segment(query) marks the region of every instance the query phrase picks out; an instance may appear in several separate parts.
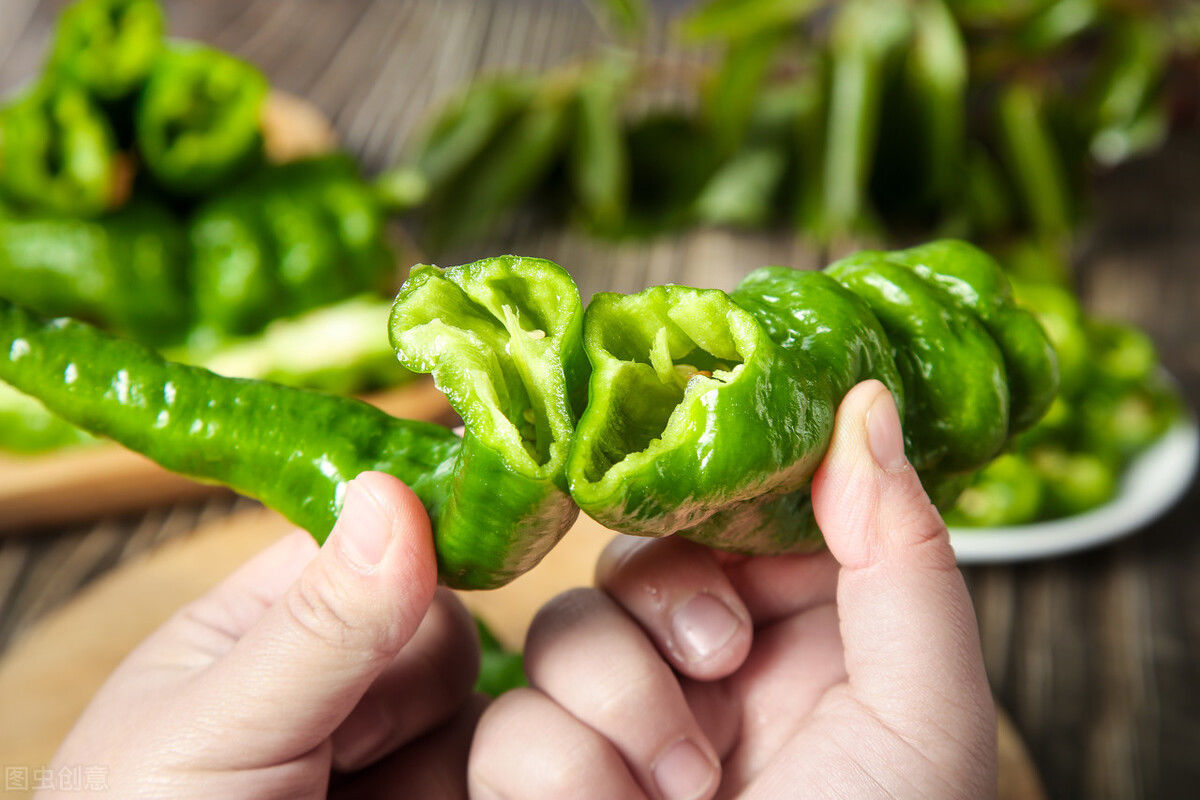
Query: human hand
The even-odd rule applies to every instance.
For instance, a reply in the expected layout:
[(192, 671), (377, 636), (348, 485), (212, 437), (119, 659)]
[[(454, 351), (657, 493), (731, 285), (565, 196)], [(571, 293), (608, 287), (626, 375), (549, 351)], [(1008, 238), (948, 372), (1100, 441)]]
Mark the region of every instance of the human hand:
[(620, 539), (608, 548), (597, 567), (598, 590), (573, 590), (543, 607), (528, 633), (525, 657), (531, 688), (504, 694), (482, 715), (470, 755), (469, 782), (473, 798), (571, 798), (848, 797), (979, 798), (996, 793), (995, 712), (983, 667), (974, 613), (943, 523), (905, 457), (896, 409), (883, 384), (870, 380), (851, 391), (840, 405), (831, 448), (813, 481), (813, 505), (829, 551), (812, 555), (748, 558), (713, 552), (676, 537), (659, 540)]
[(436, 587), (436, 564), (428, 517), (415, 495), (393, 476), (365, 472), (349, 484), (344, 509), (325, 546), (319, 549), (307, 533), (296, 531), (254, 558), (209, 594), (182, 609), (127, 657), (102, 687), (61, 747), (54, 764), (104, 764), (113, 797), (291, 798), (393, 796), (398, 785), (415, 797), (464, 797), (466, 760), (472, 730), (484, 704), (471, 691), (480, 662), (473, 620), (451, 592)]

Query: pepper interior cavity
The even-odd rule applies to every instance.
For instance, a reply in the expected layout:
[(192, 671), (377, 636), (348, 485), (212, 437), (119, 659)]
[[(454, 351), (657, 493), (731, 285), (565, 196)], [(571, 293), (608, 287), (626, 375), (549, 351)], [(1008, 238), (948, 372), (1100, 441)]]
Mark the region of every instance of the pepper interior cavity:
[(690, 425), (690, 408), (704, 401), (702, 396), (736, 382), (755, 347), (755, 323), (720, 291), (665, 285), (633, 295), (600, 294), (594, 298), (585, 318), (585, 340), (595, 368), (588, 411), (579, 426), (589, 432), (576, 440), (588, 443), (581, 472), (585, 481), (611, 483), (622, 472), (654, 459), (666, 440), (678, 440), (672, 433)]
[(417, 267), (394, 305), (390, 324), (393, 344), (406, 368), (431, 373), (463, 418), (469, 433), (495, 443), (502, 451), (528, 456), (527, 470), (544, 469), (563, 460), (573, 423), (565, 394), (561, 347), (564, 332), (579, 324), (573, 304), (564, 302), (562, 281), (539, 259), (500, 257), (446, 270), (428, 266)]

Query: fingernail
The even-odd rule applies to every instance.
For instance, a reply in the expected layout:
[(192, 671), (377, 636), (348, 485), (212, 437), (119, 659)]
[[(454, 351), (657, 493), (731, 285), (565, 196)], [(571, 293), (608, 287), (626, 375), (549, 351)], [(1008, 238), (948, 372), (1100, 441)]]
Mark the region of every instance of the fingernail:
[(693, 800), (707, 795), (716, 779), (716, 771), (713, 764), (706, 758), (697, 746), (687, 739), (683, 739), (670, 746), (660, 757), (652, 768), (655, 781), (664, 800)]
[(899, 472), (909, 465), (904, 453), (904, 442), (898, 413), (890, 392), (882, 391), (875, 398), (868, 410), (866, 418), (867, 439), (874, 458), (881, 468), (890, 472)]
[(370, 569), (380, 563), (391, 539), (392, 527), (381, 506), (371, 492), (354, 479), (348, 483), (342, 511), (337, 522), (336, 538), (344, 556), (359, 569)]
[(727, 644), (739, 628), (739, 618), (720, 600), (709, 593), (698, 593), (676, 610), (672, 617), (672, 632), (677, 643), (692, 660), (699, 661), (707, 659)]

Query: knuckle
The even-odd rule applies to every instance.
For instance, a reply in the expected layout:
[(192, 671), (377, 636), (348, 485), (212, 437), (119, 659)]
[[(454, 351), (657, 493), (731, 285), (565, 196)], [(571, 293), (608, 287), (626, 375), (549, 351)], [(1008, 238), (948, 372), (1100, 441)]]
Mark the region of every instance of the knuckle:
[(349, 587), (330, 570), (319, 567), (303, 574), (284, 598), (283, 609), (294, 629), (327, 647), (360, 653), (365, 652), (374, 657), (389, 657), (397, 649), (395, 627), (387, 624), (380, 630), (358, 611), (358, 606)]

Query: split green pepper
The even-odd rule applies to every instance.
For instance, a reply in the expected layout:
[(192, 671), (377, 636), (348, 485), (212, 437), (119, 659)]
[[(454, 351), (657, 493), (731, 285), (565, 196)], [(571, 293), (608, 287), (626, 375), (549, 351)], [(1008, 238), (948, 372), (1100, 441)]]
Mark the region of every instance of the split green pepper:
[(84, 90), (72, 84), (58, 81), (42, 81), (0, 111), (0, 197), (15, 207), (29, 212), (94, 216), (120, 204), (126, 187), (123, 158), (117, 153), (114, 135), (106, 118)]
[(264, 76), (253, 66), (229, 54), (193, 43), (171, 45), (155, 62), (139, 98), (135, 114), (136, 144), (146, 166), (159, 184), (177, 194), (192, 195), (213, 189), (249, 166), (262, 154), (261, 115), (269, 86)]
[(370, 186), (362, 181), (351, 158), (340, 154), (264, 168), (245, 181), (204, 202), (192, 216), (187, 230), (193, 253), (191, 277), (199, 325), (221, 333), (242, 334), (254, 332), (272, 318), (292, 315), (335, 300), (383, 287), (393, 263), (384, 235), (385, 215)]
[(944, 487), (958, 488), (964, 475), (983, 466), (1000, 452), (1012, 436), (1038, 418), (1053, 398), (1057, 377), (1053, 352), (1033, 318), (1012, 308), (1010, 290), (998, 265), (965, 243), (946, 241), (895, 253), (863, 253), (834, 264), (822, 273), (772, 267), (751, 274), (732, 294), (681, 287), (657, 287), (632, 296), (597, 295), (585, 316), (585, 346), (593, 366), (589, 403), (580, 420), (568, 466), (572, 495), (586, 513), (616, 530), (649, 535), (679, 534), (721, 548), (756, 553), (789, 552), (819, 543), (808, 495), (810, 480), (828, 444), (836, 408), (846, 392), (862, 379), (877, 378), (891, 389), (903, 413), (907, 453), (935, 496)]
[(49, 68), (85, 89), (102, 102), (114, 102), (125, 98), (141, 87), (162, 50), (165, 25), (164, 15), (158, 0), (80, 0), (63, 11), (58, 20)]

